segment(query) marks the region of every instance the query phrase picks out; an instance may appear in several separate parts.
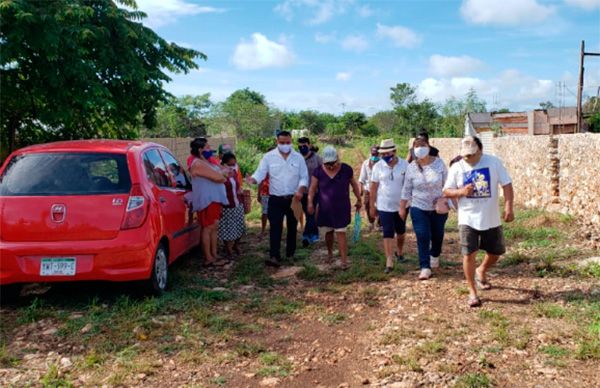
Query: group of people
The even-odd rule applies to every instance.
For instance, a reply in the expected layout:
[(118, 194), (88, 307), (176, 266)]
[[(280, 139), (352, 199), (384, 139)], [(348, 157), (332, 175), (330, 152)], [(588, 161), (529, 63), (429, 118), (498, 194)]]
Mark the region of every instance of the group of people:
[[(301, 245), (307, 246), (324, 237), (329, 259), (333, 261), (333, 246), (336, 239), (340, 257), (339, 266), (344, 269), (349, 267), (346, 231), (352, 216), (351, 191), (355, 198), (354, 207), (358, 213), (364, 207), (370, 230), (378, 228), (382, 231), (386, 263), (384, 272), (392, 272), (396, 261), (403, 261), (406, 221), (410, 215), (416, 237), (420, 269), (418, 278), (425, 281), (432, 276), (432, 269), (439, 268), (446, 223), (450, 209), (457, 209), (463, 267), (470, 293), (467, 305), (474, 307), (481, 305), (477, 290), (492, 288), (486, 276), (488, 270), (505, 251), (498, 202), (500, 184), (505, 199), (504, 222), (514, 220), (512, 183), (506, 169), (498, 158), (483, 153), (483, 145), (477, 137), (466, 137), (462, 140), (460, 156), (452, 160), (449, 169), (439, 155), (439, 151), (430, 145), (426, 132), (417, 136), (406, 158), (400, 158), (394, 139), (386, 139), (370, 149), (370, 157), (362, 164), (359, 179), (355, 178), (352, 167), (342, 162), (336, 148), (326, 146), (319, 156), (307, 137), (298, 139), (298, 151), (294, 150), (291, 133), (281, 130), (276, 136), (276, 146), (263, 156), (255, 172), (245, 178), (246, 183), (258, 186), (258, 199), (262, 206), (262, 230), (264, 234), (268, 220), (270, 248), (266, 265), (278, 267), (282, 264), (281, 245), (284, 218), (287, 230), (285, 256), (293, 260), (296, 251), (298, 220), (305, 219)], [(239, 239), (244, 233), (244, 212), (239, 198), (243, 181), (232, 151), (220, 152), (219, 163), (214, 160), (205, 138), (192, 141), (192, 157), (188, 164), (192, 178), (194, 197), (193, 205), (203, 229), (202, 238), (206, 260), (209, 264), (217, 260), (216, 247), (218, 237), (225, 241), (227, 253), (235, 253)], [(487, 253), (481, 265), (476, 266), (476, 254), (481, 249)], [(220, 218), (218, 229), (214, 226)]]

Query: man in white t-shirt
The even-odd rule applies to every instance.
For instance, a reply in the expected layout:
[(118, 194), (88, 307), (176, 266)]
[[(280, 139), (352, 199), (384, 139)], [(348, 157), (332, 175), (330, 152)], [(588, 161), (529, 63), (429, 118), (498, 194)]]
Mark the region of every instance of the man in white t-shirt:
[(370, 211), (370, 201), (371, 203), (370, 189), (372, 170), (375, 164), (379, 162), (380, 159), (378, 151), (378, 146), (373, 146), (370, 151), (370, 155), (369, 159), (365, 160), (362, 164), (358, 182), (361, 184), (361, 195), (369, 223), (369, 229), (371, 232), (374, 228), (377, 217), (372, 217)]
[[(470, 292), (468, 303), (469, 307), (476, 307), (481, 305), (481, 301), (478, 296), (476, 285), (481, 289), (486, 290), (492, 288), (486, 277), (487, 270), (496, 263), (499, 258), (505, 251), (505, 246), (498, 203), (498, 184), (502, 187), (505, 200), (504, 213), (503, 217), (505, 222), (514, 221), (513, 202), (514, 195), (511, 179), (501, 160), (494, 156), (483, 154), (482, 150), (483, 146), (479, 138), (468, 136), (463, 139), (461, 145), (461, 153), (463, 159), (452, 165), (448, 173), (448, 177), (444, 187), (444, 196), (458, 199), (458, 220), (461, 250), (463, 257), (463, 268)], [(476, 268), (476, 255), (479, 249), (486, 250), (486, 255), (481, 265)]]
[[(383, 231), (384, 249), (386, 260), (385, 273), (389, 273), (393, 270), (394, 262), (394, 254), (399, 262), (403, 259), (403, 250), (406, 227), (405, 222), (399, 215), (401, 196), (408, 163), (403, 159), (397, 157), (396, 145), (392, 139), (387, 139), (382, 141), (378, 150), (381, 160), (374, 165), (371, 178), (370, 191), (371, 200), (370, 207), (371, 216), (375, 218), (378, 214)], [(394, 245), (397, 251), (394, 253)]]

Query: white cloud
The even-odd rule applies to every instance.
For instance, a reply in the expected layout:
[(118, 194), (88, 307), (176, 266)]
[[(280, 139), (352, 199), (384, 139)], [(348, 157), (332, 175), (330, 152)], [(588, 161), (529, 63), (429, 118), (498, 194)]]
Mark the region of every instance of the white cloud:
[(319, 32), (315, 34), (315, 41), (318, 43), (324, 44), (331, 43), (335, 41), (336, 41), (336, 37), (335, 33), (328, 34), (320, 33)]
[(483, 62), (475, 58), (466, 55), (460, 56), (452, 56), (432, 55), (429, 59), (429, 70), (432, 75), (443, 77), (450, 77), (463, 76), (479, 70), (483, 67)]
[(460, 10), (463, 17), (466, 21), (473, 24), (490, 25), (505, 25), (509, 26), (526, 25), (542, 22), (555, 13), (556, 8), (552, 6), (539, 4), (537, 0), (506, 0), (502, 1), (492, 0), (463, 0)]
[(422, 41), (421, 37), (411, 30), (405, 27), (401, 26), (388, 26), (378, 23), (376, 35), (380, 38), (386, 38), (391, 39), (395, 46), (402, 47), (410, 48), (418, 46)]
[(588, 10), (592, 10), (596, 8), (600, 8), (600, 0), (565, 0), (566, 4), (582, 8)]
[(271, 41), (264, 35), (259, 33), (254, 33), (250, 42), (243, 40), (236, 46), (232, 59), (232, 61), (236, 68), (244, 70), (254, 70), (275, 67), (285, 67), (291, 65), (294, 61), (295, 57), (291, 50), (283, 44)]
[(361, 52), (366, 50), (369, 46), (369, 43), (365, 37), (361, 35), (348, 35), (341, 43), (343, 49), (349, 51)]
[(321, 24), (327, 22), (336, 16), (345, 13), (349, 5), (351, 5), (355, 0), (286, 0), (274, 7), (274, 10), (287, 20), (290, 21), (294, 19), (296, 9), (310, 9), (311, 16), (306, 21), (308, 24), (315, 25)]
[(225, 12), (225, 9), (206, 6), (201, 6), (197, 4), (188, 2), (184, 0), (137, 0), (138, 9), (146, 13), (148, 17), (142, 21), (144, 24), (153, 28), (164, 26), (174, 22), (181, 17), (200, 14), (219, 13)]
[(338, 72), (336, 75), (336, 80), (339, 81), (347, 81), (351, 78), (352, 74), (349, 72)]
[(370, 5), (364, 5), (359, 7), (358, 6), (357, 11), (358, 15), (363, 18), (367, 18), (373, 15), (374, 13), (374, 11), (368, 6)]

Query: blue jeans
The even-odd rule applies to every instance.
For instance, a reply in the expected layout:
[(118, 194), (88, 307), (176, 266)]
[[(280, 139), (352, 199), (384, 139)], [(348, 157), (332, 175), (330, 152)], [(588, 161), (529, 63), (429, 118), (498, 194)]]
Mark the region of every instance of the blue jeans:
[[(303, 234), (303, 240), (307, 240), (311, 243), (319, 239), (319, 233), (317, 225), (316, 220), (315, 214), (309, 215), (307, 210), (308, 200), (308, 196), (305, 192), (301, 202), (304, 214), (305, 214), (305, 224)], [(314, 202), (316, 202), (316, 198)], [(316, 209), (316, 203), (315, 204)]]
[(444, 235), (444, 228), (449, 214), (438, 214), (434, 211), (425, 211), (413, 206), (409, 209), (417, 241), (420, 269), (430, 268), (430, 256), (437, 257), (441, 254), (442, 246)]

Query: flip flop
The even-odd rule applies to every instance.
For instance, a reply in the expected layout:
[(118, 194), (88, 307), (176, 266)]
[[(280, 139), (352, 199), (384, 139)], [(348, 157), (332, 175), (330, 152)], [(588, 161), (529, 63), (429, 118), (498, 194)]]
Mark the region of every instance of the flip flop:
[(490, 283), (487, 281), (482, 281), (476, 271), (475, 275), (475, 279), (477, 287), (482, 290), (490, 290), (492, 287), (491, 283)]
[(480, 298), (478, 297), (469, 297), (467, 303), (470, 308), (478, 307), (482, 305)]

